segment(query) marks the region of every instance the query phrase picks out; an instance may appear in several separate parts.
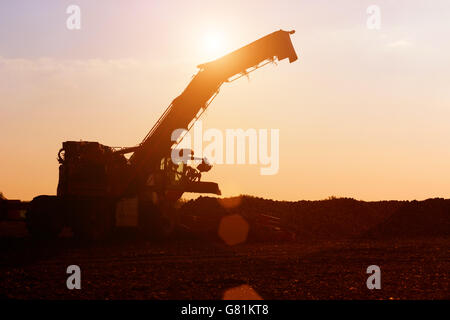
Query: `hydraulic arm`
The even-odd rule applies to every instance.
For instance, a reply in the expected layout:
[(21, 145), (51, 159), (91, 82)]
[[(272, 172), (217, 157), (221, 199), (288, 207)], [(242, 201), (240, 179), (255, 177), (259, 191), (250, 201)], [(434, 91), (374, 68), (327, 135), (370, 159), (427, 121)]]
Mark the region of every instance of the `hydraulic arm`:
[(263, 65), (267, 62), (279, 61), (288, 58), (290, 63), (298, 60), (289, 35), (296, 31), (287, 31), (279, 30), (249, 44), (216, 60), (198, 66), (199, 70), (182, 94), (176, 98), (172, 102), (139, 146), (129, 150), (134, 152), (130, 159), (130, 163), (134, 170), (134, 175), (130, 180), (130, 186), (139, 187), (145, 180), (162, 158), (168, 156), (174, 143), (171, 139), (172, 132), (177, 129), (183, 129), (190, 130), (189, 125), (196, 121), (197, 116), (204, 111), (215, 96), (223, 83), (250, 72)]

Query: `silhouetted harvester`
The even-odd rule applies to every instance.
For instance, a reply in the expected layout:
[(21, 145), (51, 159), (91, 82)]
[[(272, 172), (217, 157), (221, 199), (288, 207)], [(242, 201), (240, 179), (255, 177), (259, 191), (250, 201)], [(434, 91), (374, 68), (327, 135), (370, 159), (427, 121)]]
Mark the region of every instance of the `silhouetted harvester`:
[(138, 146), (127, 148), (113, 148), (94, 142), (65, 141), (59, 153), (59, 181), (56, 196), (43, 195), (35, 197), (30, 203), (26, 216), (28, 230), (33, 236), (49, 238), (57, 236), (64, 227), (70, 227), (75, 235), (87, 239), (98, 239), (105, 236), (117, 227), (137, 227), (155, 236), (162, 237), (169, 235), (173, 230), (176, 223), (176, 212), (174, 205), (184, 192), (221, 194), (217, 183), (200, 181), (201, 172), (209, 171), (211, 167), (206, 159), (202, 159), (196, 168), (189, 165), (193, 163), (193, 155), (186, 156), (186, 150), (179, 151), (183, 157), (190, 160), (177, 163), (171, 159), (172, 150), (178, 145), (172, 139), (172, 133), (177, 129), (183, 128), (189, 130), (198, 118), (206, 109), (217, 94), (221, 85), (225, 82), (230, 82), (268, 63), (288, 58), (291, 63), (298, 59), (289, 36), (295, 32), (279, 30), (245, 46), (218, 59), (198, 66), (199, 70), (179, 97), (174, 99), (144, 139)]

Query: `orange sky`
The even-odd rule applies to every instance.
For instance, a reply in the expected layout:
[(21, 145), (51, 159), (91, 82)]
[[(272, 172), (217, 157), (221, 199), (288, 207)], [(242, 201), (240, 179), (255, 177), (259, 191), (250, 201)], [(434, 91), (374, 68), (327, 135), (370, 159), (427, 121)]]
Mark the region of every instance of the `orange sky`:
[(391, 199), (422, 199), (432, 197), (450, 197), (450, 57), (448, 15), (450, 8), (448, 1), (376, 1), (382, 12), (381, 29), (377, 31), (366, 29), (366, 8), (375, 1), (344, 1), (334, 4), (319, 0), (310, 5), (305, 1), (228, 1), (220, 4), (210, 1), (177, 2), (173, 1), (136, 1), (132, 5), (121, 1), (77, 1), (82, 11), (82, 29), (77, 31), (67, 31), (65, 9), (71, 2), (40, 1), (39, 5), (29, 1), (18, 1), (13, 4), (0, 3), (0, 135), (0, 190), (9, 198), (31, 199), (37, 194), (55, 194), (58, 174), (56, 156), (63, 140), (81, 140), (97, 141), (112, 146), (131, 146), (139, 143), (168, 104), (182, 91), (196, 71), (196, 66), (278, 29), (297, 30), (292, 39), (300, 59), (292, 65), (284, 61), (277, 66), (270, 65), (252, 74), (249, 81), (244, 78), (224, 86), (202, 120), (205, 128), (255, 128), (280, 129), (280, 172), (273, 176), (260, 176), (259, 165), (216, 165), (204, 179), (219, 182), (225, 196), (249, 194), (278, 199), (322, 199), (332, 195), (368, 200)]

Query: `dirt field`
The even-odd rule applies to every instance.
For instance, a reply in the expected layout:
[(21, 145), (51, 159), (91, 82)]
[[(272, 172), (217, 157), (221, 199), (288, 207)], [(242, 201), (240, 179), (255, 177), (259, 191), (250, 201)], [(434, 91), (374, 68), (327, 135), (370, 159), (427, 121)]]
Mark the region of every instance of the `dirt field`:
[[(34, 299), (222, 299), (227, 290), (248, 284), (262, 299), (449, 299), (450, 259), (450, 237), (441, 238), (390, 240), (363, 240), (262, 243), (246, 243), (231, 247), (219, 242), (209, 242), (197, 239), (185, 239), (162, 244), (133, 239), (91, 247), (81, 245), (68, 238), (51, 243), (34, 243), (25, 234), (19, 222), (8, 230), (14, 230), (15, 236), (7, 235), (0, 239), (1, 258), (0, 263), (0, 297), (5, 298)], [(67, 290), (66, 285), (66, 267), (73, 264), (80, 265), (82, 290)], [(366, 267), (374, 264), (380, 266), (382, 290), (369, 290), (366, 286)], [(240, 290), (244, 298), (252, 290)]]

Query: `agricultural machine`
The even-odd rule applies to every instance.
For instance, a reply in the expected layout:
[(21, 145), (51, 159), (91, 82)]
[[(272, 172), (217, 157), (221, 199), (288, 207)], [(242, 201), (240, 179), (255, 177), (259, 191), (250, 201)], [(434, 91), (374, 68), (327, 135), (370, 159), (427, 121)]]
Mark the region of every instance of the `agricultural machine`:
[(184, 192), (221, 194), (217, 183), (201, 181), (201, 174), (210, 170), (211, 166), (206, 159), (196, 160), (197, 166), (192, 166), (194, 155), (181, 149), (184, 161), (176, 162), (171, 157), (173, 149), (177, 147), (177, 142), (172, 140), (172, 133), (179, 128), (189, 130), (201, 114), (205, 111), (219, 91), (223, 83), (232, 81), (268, 63), (282, 60), (288, 58), (291, 63), (298, 59), (289, 36), (295, 32), (279, 30), (249, 44), (216, 60), (198, 66), (199, 70), (183, 92), (175, 98), (140, 144), (134, 147), (122, 148), (115, 148), (103, 145), (97, 142), (73, 141), (64, 141), (58, 154), (59, 168), (59, 179), (56, 196), (42, 195), (36, 197), (27, 205), (26, 220), (27, 228), (33, 237), (44, 238), (54, 238), (66, 227), (70, 228), (77, 237), (94, 240), (104, 237), (120, 226), (137, 228), (156, 237), (165, 237), (172, 233), (177, 223), (177, 214), (174, 205)]

